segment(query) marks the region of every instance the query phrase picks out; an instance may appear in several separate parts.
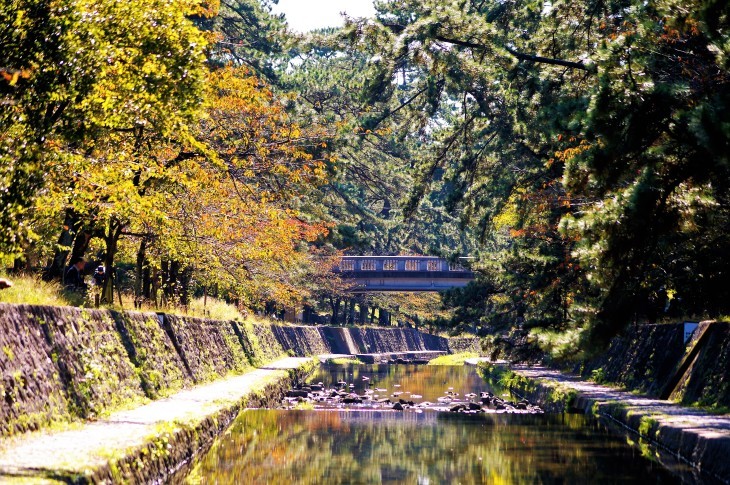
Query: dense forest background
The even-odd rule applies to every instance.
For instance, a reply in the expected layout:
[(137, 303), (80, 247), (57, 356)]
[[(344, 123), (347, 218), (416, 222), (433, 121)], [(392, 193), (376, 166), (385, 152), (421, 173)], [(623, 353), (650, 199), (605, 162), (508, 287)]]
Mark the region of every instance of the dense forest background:
[[(0, 8), (0, 260), (14, 272), (36, 272), (48, 280), (60, 280), (68, 263), (81, 255), (116, 270), (99, 291), (108, 303), (120, 288), (134, 295), (135, 301), (185, 305), (193, 295), (209, 295), (266, 311), (299, 305), (341, 324), (355, 308), (379, 307), (378, 319), (497, 336), (518, 334), (563, 356), (601, 346), (629, 324), (683, 318), (717, 318), (730, 313), (730, 163), (728, 4), (721, 1), (568, 1), (410, 0), (377, 1), (374, 19), (347, 19), (345, 27), (302, 35), (290, 32), (267, 0), (193, 1), (11, 0)], [(381, 295), (357, 302), (346, 296), (347, 284), (328, 271), (341, 254), (433, 254), (453, 259), (469, 256), (479, 281), (442, 297)]]

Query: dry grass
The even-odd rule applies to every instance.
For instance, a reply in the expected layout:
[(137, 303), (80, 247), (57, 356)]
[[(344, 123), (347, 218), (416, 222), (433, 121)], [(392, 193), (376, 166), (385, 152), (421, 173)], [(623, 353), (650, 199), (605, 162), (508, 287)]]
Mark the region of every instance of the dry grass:
[[(21, 275), (7, 278), (13, 283), (12, 287), (0, 291), (0, 302), (14, 304), (90, 307), (94, 306), (93, 288), (87, 296), (80, 293), (66, 291), (59, 282), (45, 282), (36, 276), (28, 275)], [(215, 298), (208, 297), (206, 300), (199, 298), (194, 299), (188, 307), (174, 306), (158, 307), (145, 302), (138, 310), (145, 312), (160, 312), (221, 320), (244, 320), (244, 316), (235, 306)], [(130, 294), (122, 294), (122, 303), (119, 305), (119, 296), (115, 292), (115, 302), (110, 305), (101, 305), (101, 307), (119, 310), (134, 310), (134, 297)]]
[(59, 306), (90, 306), (88, 301), (80, 293), (65, 291), (59, 282), (45, 282), (36, 276), (26, 275), (19, 275), (6, 278), (12, 282), (13, 286), (4, 290), (0, 290), (0, 302), (4, 303), (38, 305)]
[(237, 309), (235, 305), (229, 304), (222, 300), (210, 297), (206, 299), (200, 298), (194, 298), (189, 306), (165, 305), (167, 306), (156, 306), (150, 302), (146, 302), (142, 304), (141, 308), (134, 308), (134, 296), (130, 294), (122, 294), (122, 306), (118, 304), (118, 296), (116, 296), (116, 304), (112, 305), (101, 305), (105, 308), (112, 308), (118, 310), (135, 310), (145, 312), (159, 312), (177, 315), (189, 316), (217, 320), (244, 320), (245, 316)]

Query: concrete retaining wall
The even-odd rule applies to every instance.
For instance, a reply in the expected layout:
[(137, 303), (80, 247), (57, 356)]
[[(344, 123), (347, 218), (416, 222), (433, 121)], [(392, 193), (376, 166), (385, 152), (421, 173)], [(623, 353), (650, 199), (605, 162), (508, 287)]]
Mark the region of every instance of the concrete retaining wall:
[(716, 323), (703, 323), (698, 330), (703, 331), (702, 326), (707, 326), (704, 337), (696, 356), (683, 376), (671, 396), (672, 399), (680, 400), (683, 404), (696, 404), (707, 406), (730, 407), (730, 323), (724, 322)]
[(584, 377), (599, 377), (602, 381), (620, 385), (628, 389), (641, 392), (653, 397), (668, 398), (688, 405), (697, 404), (706, 406), (725, 407), (730, 406), (730, 323), (724, 322), (702, 322), (689, 341), (684, 343), (684, 324), (642, 325), (629, 329), (624, 336), (614, 339), (604, 356), (587, 363), (583, 373)]

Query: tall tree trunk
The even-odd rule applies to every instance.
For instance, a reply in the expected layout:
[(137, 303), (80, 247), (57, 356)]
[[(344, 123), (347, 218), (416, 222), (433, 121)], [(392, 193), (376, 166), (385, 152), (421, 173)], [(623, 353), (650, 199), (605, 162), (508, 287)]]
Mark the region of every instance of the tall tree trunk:
[(389, 325), (389, 316), (390, 318), (389, 312), (381, 308), (380, 311), (379, 317), (379, 321), (378, 322), (380, 326), (385, 326)]
[(355, 317), (355, 303), (356, 303), (354, 299), (350, 300), (349, 322), (352, 326), (356, 324)]
[[(159, 291), (160, 283), (160, 270), (156, 268), (153, 269), (151, 279), (150, 298), (153, 302), (155, 307), (162, 306), (158, 300)], [(149, 273), (149, 266), (147, 270)]]
[(168, 304), (168, 290), (169, 268), (170, 264), (168, 260), (163, 260), (161, 263), (161, 267), (159, 273), (158, 282), (160, 291), (160, 305), (164, 307)]
[(344, 298), (343, 304), (342, 319), (342, 323), (343, 325), (347, 325), (348, 321), (347, 322), (348, 312), (348, 300)]
[(116, 270), (114, 267), (114, 261), (118, 246), (118, 242), (123, 228), (122, 224), (113, 219), (109, 223), (108, 230), (104, 237), (106, 248), (106, 253), (104, 263), (107, 275), (102, 292), (102, 301), (111, 304), (114, 302), (114, 285), (118, 284)]
[[(77, 233), (74, 241), (73, 248), (71, 254), (71, 260), (85, 256), (92, 238), (92, 230), (87, 227), (84, 227)], [(121, 231), (121, 227), (119, 230)]]
[(143, 294), (143, 289), (144, 271), (146, 256), (146, 248), (147, 242), (146, 238), (142, 238), (140, 242), (136, 260), (135, 277), (135, 305), (140, 305), (144, 297)]
[(332, 325), (337, 325), (338, 323), (339, 309), (341, 300), (338, 298), (335, 299), (331, 297), (330, 296), (329, 301), (330, 305), (332, 309), (332, 313), (331, 322)]
[(191, 300), (190, 289), (192, 280), (193, 270), (192, 266), (186, 266), (183, 270), (180, 276), (179, 283), (179, 296), (180, 304), (185, 307), (189, 306)]
[(144, 300), (151, 301), (152, 299), (152, 292), (153, 284), (149, 261), (145, 260), (143, 265), (142, 280), (142, 295), (141, 295)]
[(176, 305), (179, 300), (179, 280), (180, 262), (172, 260), (174, 261), (170, 261), (169, 266), (168, 276), (166, 286), (166, 291), (169, 301)]
[(308, 305), (305, 305), (303, 309), (303, 321), (305, 324), (309, 324), (313, 323), (312, 321), (312, 317), (313, 311), (312, 307)]
[(65, 215), (62, 231), (57, 241), (57, 245), (54, 254), (53, 259), (49, 262), (48, 266), (44, 271), (42, 277), (44, 281), (49, 281), (63, 278), (67, 259), (75, 238), (78, 224), (78, 219), (74, 211), (67, 209)]

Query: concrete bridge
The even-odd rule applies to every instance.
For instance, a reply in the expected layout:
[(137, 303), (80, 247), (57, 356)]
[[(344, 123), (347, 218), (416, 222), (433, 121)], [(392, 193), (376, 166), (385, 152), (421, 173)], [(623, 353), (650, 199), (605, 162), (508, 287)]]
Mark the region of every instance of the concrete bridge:
[(356, 286), (350, 291), (354, 293), (381, 292), (436, 292), (465, 286), (476, 277), (474, 273), (458, 265), (441, 258), (425, 256), (344, 256), (334, 271), (355, 282)]

